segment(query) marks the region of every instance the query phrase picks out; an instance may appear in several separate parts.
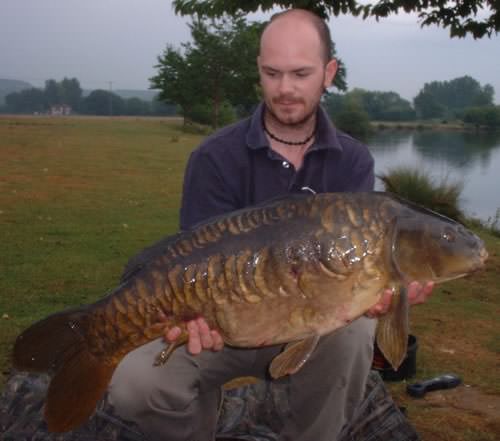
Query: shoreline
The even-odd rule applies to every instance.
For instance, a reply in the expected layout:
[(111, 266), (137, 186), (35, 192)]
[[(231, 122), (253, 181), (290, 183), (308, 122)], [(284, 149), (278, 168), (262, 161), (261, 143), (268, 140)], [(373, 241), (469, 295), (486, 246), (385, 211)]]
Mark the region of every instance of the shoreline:
[(477, 127), (474, 125), (457, 121), (449, 122), (441, 122), (416, 120), (418, 121), (371, 121), (370, 124), (374, 130), (445, 130), (452, 131), (475, 132), (479, 131), (484, 132), (495, 132), (500, 131), (500, 127), (493, 129), (485, 127)]

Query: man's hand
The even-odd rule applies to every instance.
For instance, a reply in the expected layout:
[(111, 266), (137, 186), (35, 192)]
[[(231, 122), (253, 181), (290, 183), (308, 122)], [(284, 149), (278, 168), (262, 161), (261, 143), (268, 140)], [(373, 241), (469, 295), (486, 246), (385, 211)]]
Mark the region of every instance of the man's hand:
[[(434, 282), (428, 282), (423, 285), (416, 281), (410, 283), (408, 286), (408, 301), (410, 305), (412, 305), (424, 303), (431, 294), (434, 286)], [(365, 315), (371, 318), (375, 318), (383, 315), (387, 313), (390, 307), (392, 297), (393, 293), (392, 290), (385, 290), (380, 301), (366, 312)]]
[[(223, 347), (224, 343), (222, 338), (218, 331), (211, 330), (203, 317), (198, 318), (187, 323), (188, 338), (187, 349), (190, 354), (194, 355), (198, 355), (204, 350), (220, 351)], [(178, 327), (174, 327), (167, 330), (165, 334), (165, 339), (170, 343), (172, 343), (179, 338), (182, 330)]]

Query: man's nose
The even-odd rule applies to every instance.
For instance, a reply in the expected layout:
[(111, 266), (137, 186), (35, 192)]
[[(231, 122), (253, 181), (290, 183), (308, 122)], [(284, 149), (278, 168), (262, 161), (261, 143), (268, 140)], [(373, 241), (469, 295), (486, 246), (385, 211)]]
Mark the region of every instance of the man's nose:
[(279, 86), (279, 90), (280, 94), (285, 94), (288, 92), (292, 92), (293, 90), (293, 82), (289, 75), (282, 75), (280, 79)]

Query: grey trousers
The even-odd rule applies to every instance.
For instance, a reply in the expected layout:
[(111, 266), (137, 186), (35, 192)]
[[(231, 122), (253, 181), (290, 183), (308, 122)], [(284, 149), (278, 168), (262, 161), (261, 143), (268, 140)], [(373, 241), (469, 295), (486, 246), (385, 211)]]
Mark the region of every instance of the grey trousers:
[[(121, 417), (136, 422), (147, 437), (152, 441), (214, 441), (215, 431), (221, 394), (221, 385), (238, 376), (253, 376), (265, 378), (270, 361), (282, 350), (282, 345), (256, 349), (241, 349), (226, 347), (220, 352), (205, 351), (196, 357), (188, 354), (184, 346), (177, 349), (165, 365), (158, 367), (153, 366), (154, 357), (165, 347), (163, 340), (156, 340), (128, 354), (116, 369), (109, 388), (109, 400)], [(344, 426), (352, 417), (363, 397), (366, 381), (372, 364), (374, 335), (376, 320), (361, 317), (348, 326), (321, 338), (320, 342), (312, 356), (299, 372), (282, 380), (289, 382), (289, 409), (280, 409), (286, 422), (279, 441), (334, 441)]]

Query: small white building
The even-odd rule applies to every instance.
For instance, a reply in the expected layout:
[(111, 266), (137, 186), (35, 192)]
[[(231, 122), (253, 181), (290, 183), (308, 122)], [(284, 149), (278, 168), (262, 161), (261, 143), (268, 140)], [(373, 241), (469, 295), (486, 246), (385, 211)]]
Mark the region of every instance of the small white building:
[(60, 104), (58, 105), (54, 105), (50, 107), (49, 114), (53, 116), (65, 116), (70, 115), (72, 114), (72, 110), (71, 106), (64, 104)]

